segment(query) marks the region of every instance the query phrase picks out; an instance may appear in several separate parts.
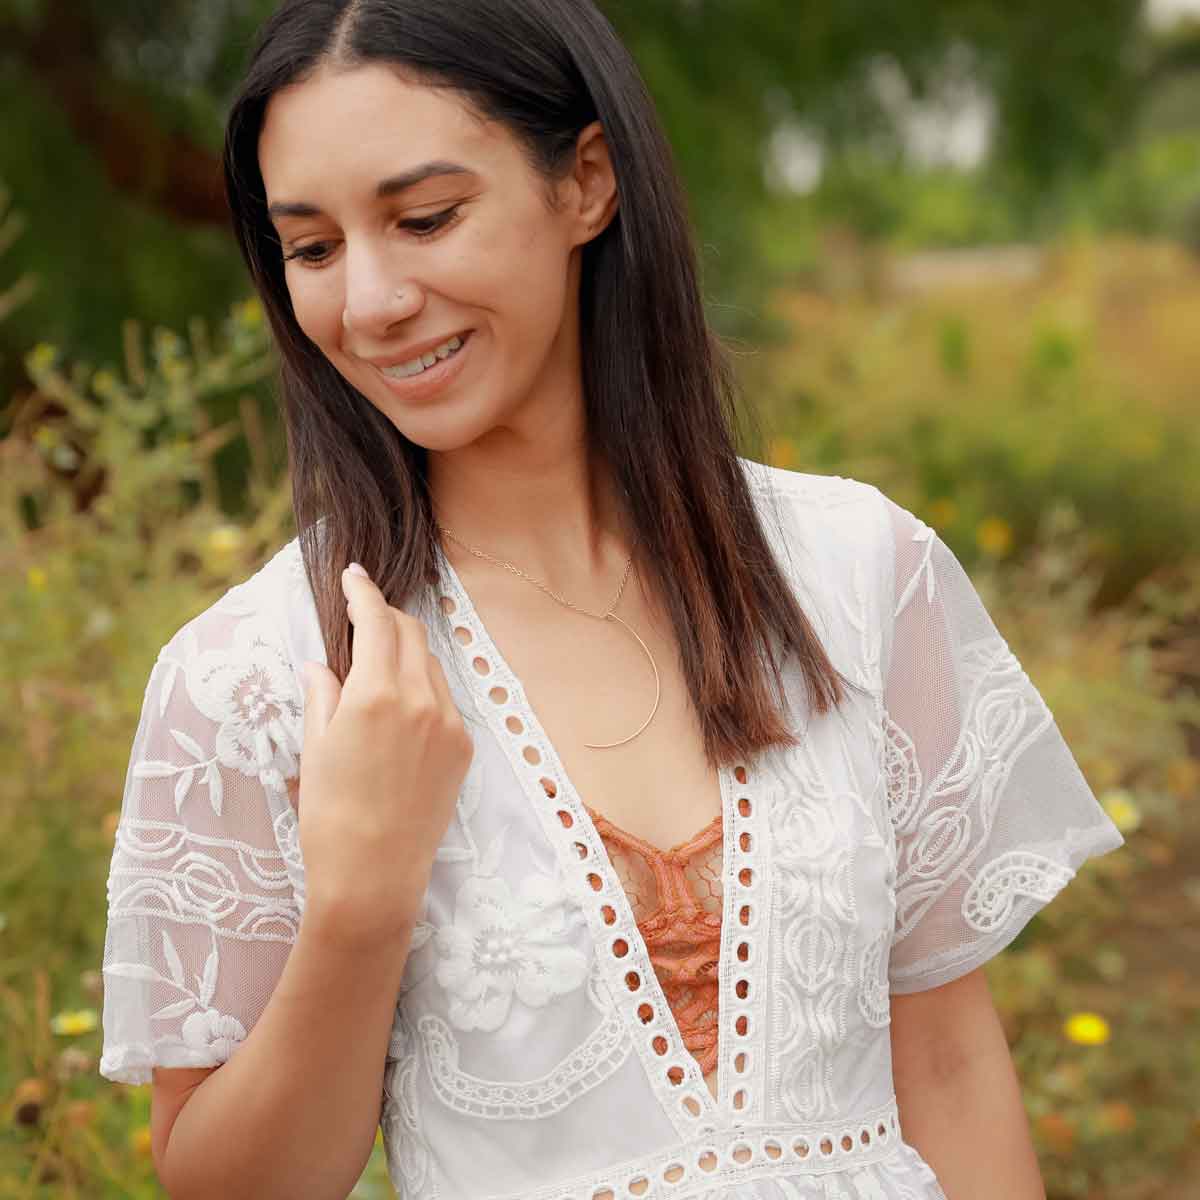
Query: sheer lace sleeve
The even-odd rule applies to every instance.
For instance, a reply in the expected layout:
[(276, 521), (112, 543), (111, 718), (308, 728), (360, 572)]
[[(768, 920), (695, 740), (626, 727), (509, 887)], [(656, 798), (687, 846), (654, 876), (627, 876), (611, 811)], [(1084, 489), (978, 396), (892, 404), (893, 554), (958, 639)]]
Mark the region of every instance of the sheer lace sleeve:
[(892, 619), (885, 619), (884, 705), (889, 807), (896, 838), (896, 917), (889, 967), (890, 991), (897, 994), (927, 990), (961, 977), (1002, 950), (1071, 879), (1085, 860), (1118, 848), (1125, 841), (1094, 796), (1044, 702), (994, 624), (961, 564), (936, 533), (911, 513), (884, 497), (888, 515)]
[(108, 914), (104, 955), (103, 1051), (99, 1071), (107, 1079), (136, 1084), (151, 1082), (153, 1066), (206, 1068), (227, 1061), (263, 1011), (294, 942), (303, 902), (295, 813), (289, 798), (288, 781), (297, 779), (302, 696), (278, 628), (254, 607), (226, 598), (184, 626), (162, 650), (150, 674), (128, 768), (107, 886)]

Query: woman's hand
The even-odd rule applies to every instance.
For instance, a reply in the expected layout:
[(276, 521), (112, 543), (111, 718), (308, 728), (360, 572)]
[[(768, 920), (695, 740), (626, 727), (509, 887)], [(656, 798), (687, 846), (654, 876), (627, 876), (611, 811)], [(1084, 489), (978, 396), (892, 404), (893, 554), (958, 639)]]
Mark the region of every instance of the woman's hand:
[(440, 662), (428, 647), (425, 626), (416, 618), (387, 604), (381, 590), (364, 574), (348, 568), (341, 577), (354, 630), (352, 664), (343, 685), (326, 665), (308, 662), (298, 817), (300, 846), (306, 873), (306, 915), (337, 941), (367, 950), (398, 938), (417, 921), (436, 850), (453, 814), (456, 796), (471, 759), (474, 746), (451, 696)]

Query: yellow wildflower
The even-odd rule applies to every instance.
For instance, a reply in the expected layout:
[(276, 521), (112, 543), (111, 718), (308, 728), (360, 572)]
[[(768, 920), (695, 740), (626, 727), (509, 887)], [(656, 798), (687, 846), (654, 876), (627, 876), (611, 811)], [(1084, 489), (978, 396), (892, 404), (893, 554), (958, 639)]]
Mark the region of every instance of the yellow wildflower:
[(151, 1132), (148, 1125), (143, 1125), (132, 1130), (129, 1136), (129, 1145), (135, 1153), (143, 1157), (150, 1157), (152, 1151)]
[(57, 357), (57, 350), (53, 345), (43, 342), (36, 344), (26, 357), (27, 369), (35, 376), (48, 370), (53, 366)]
[(112, 371), (105, 369), (101, 369), (95, 373), (92, 379), (92, 388), (97, 396), (106, 397), (110, 396), (118, 389), (118, 379)]
[(1136, 804), (1132, 793), (1126, 789), (1110, 789), (1101, 795), (1102, 805), (1112, 821), (1122, 833), (1130, 832), (1138, 828), (1141, 823), (1141, 812)]
[(246, 328), (254, 329), (261, 325), (264, 317), (261, 303), (257, 297), (250, 297), (236, 306), (235, 310), (238, 321)]
[(1065, 1035), (1070, 1041), (1080, 1045), (1099, 1045), (1107, 1043), (1110, 1038), (1110, 1027), (1106, 1019), (1099, 1014), (1091, 1012), (1078, 1012), (1073, 1014), (1064, 1022), (1063, 1029)]
[(930, 523), (936, 528), (943, 529), (952, 525), (957, 519), (959, 510), (955, 501), (948, 497), (940, 497), (929, 502), (927, 509)]
[(44, 591), (47, 585), (48, 577), (44, 569), (37, 566), (31, 566), (27, 572), (27, 582), (30, 590), (37, 592)]
[(206, 542), (206, 547), (211, 554), (218, 556), (227, 556), (235, 553), (244, 545), (244, 534), (239, 527), (229, 524), (225, 524), (216, 527), (209, 533)]
[(95, 1009), (80, 1009), (82, 1010), (67, 1011), (57, 1014), (51, 1019), (51, 1028), (54, 1033), (66, 1036), (75, 1036), (93, 1031), (97, 1028), (98, 1018)]
[(1001, 517), (988, 517), (981, 521), (976, 530), (976, 542), (983, 552), (994, 557), (1003, 557), (1011, 550), (1013, 542), (1013, 531), (1011, 525)]

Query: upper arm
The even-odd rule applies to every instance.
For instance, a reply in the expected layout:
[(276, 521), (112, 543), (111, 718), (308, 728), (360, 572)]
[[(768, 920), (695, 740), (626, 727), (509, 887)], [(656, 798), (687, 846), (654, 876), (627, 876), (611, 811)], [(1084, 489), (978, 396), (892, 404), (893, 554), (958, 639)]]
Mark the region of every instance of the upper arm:
[(277, 626), (244, 596), (211, 608), (183, 627), (165, 646), (150, 675), (132, 748), (108, 877), (104, 959), (103, 1052), (98, 1069), (105, 1078), (137, 1085), (151, 1083), (153, 1068), (199, 1070), (219, 1066), (236, 1050), (262, 1013), (285, 965), (298, 930), (303, 882), (295, 817), (284, 782), (298, 774), (301, 698)]
[(975, 970), (1010, 944), (1038, 911), (1060, 892), (1087, 859), (1120, 847), (1125, 840), (1094, 795), (1042, 697), (1004, 639), (962, 565), (932, 528), (885, 497), (885, 547), (883, 643), (881, 656), (887, 805), (895, 837), (895, 923), (887, 970), (892, 996), (940, 988)]
[(984, 970), (981, 966), (946, 984), (909, 994), (894, 994), (890, 997), (891, 1013), (890, 1026), (893, 1072), (897, 1092), (904, 1091), (908, 1085), (950, 1079), (967, 1059), (976, 1056), (982, 1048), (1002, 1041), (1007, 1051), (1007, 1043)]
[(152, 1158), (160, 1181), (170, 1190), (165, 1168), (166, 1151), (172, 1129), (179, 1114), (196, 1089), (219, 1067), (201, 1068), (167, 1068), (153, 1067), (152, 1072), (151, 1115), (150, 1123)]

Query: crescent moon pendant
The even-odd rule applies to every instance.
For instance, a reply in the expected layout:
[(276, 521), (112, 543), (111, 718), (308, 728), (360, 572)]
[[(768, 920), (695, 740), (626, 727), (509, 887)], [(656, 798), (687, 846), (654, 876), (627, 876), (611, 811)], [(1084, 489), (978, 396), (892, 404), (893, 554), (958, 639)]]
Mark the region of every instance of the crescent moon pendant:
[(640, 727), (626, 738), (607, 743), (583, 743), (587, 748), (609, 748), (624, 744), (632, 739), (645, 729), (654, 715), (658, 707), (661, 690), (659, 673), (654, 659), (645, 643), (635, 630), (613, 612), (608, 612), (606, 617), (619, 622), (632, 634), (648, 657), (654, 672), (656, 691), (653, 708), (650, 713)]

